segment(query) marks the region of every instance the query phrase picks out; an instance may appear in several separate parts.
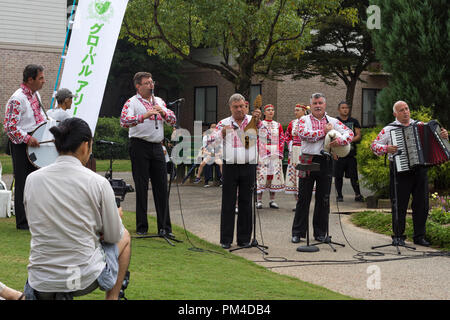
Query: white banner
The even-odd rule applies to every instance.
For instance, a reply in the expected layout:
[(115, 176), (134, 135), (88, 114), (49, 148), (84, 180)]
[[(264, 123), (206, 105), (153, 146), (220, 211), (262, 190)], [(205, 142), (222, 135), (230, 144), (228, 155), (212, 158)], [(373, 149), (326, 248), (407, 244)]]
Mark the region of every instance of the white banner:
[(87, 122), (94, 134), (112, 59), (114, 53), (124, 14), (129, 0), (80, 0), (77, 7), (69, 45), (59, 88), (67, 88), (77, 95), (73, 100), (72, 111), (74, 117), (81, 118)]

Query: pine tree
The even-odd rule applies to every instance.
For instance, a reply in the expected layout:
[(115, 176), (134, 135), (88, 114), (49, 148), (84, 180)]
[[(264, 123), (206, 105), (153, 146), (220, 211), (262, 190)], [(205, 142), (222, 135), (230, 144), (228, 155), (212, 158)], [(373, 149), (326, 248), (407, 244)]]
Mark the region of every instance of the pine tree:
[(372, 36), (377, 58), (381, 61), (384, 71), (391, 74), (389, 86), (380, 93), (377, 100), (379, 110), (378, 115), (380, 121), (386, 123), (392, 120), (392, 107), (396, 100), (405, 100), (413, 110), (423, 106), (433, 107), (434, 115), (447, 129), (450, 124), (450, 109), (448, 105), (450, 98), (450, 5), (448, 0), (371, 0), (371, 4), (378, 5), (381, 13), (381, 28), (372, 30)]

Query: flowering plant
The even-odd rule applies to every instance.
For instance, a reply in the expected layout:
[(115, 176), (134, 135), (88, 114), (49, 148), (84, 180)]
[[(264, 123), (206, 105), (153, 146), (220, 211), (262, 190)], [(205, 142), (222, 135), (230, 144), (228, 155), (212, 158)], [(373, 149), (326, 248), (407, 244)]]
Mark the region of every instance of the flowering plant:
[(431, 195), (430, 212), (430, 218), (436, 222), (442, 224), (449, 224), (450, 222), (450, 197), (449, 195), (441, 196), (436, 192)]

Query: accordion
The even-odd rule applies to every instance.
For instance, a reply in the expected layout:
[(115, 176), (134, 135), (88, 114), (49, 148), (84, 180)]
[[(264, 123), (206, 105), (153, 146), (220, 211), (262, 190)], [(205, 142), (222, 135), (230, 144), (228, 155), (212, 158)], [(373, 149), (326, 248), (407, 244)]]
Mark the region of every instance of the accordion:
[(400, 154), (394, 157), (396, 164), (397, 172), (409, 171), (417, 166), (433, 166), (443, 164), (450, 159), (450, 142), (440, 137), (441, 127), (435, 119), (427, 123), (415, 122), (406, 127), (400, 126), (390, 131), (393, 146), (397, 145), (399, 150), (402, 150)]

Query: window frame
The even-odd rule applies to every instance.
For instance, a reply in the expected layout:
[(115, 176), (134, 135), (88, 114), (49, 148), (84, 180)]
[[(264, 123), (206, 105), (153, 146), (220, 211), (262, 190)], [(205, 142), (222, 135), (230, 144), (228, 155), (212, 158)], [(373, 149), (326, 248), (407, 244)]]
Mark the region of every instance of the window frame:
[(197, 100), (197, 89), (205, 89), (205, 102), (207, 99), (207, 94), (208, 88), (215, 88), (215, 121), (210, 123), (206, 122), (206, 104), (205, 107), (204, 118), (199, 120), (201, 120), (203, 125), (208, 125), (208, 126), (213, 123), (217, 123), (218, 109), (218, 86), (211, 85), (213, 86), (195, 86), (194, 89), (194, 121), (199, 121), (197, 118), (197, 106), (196, 108)]

